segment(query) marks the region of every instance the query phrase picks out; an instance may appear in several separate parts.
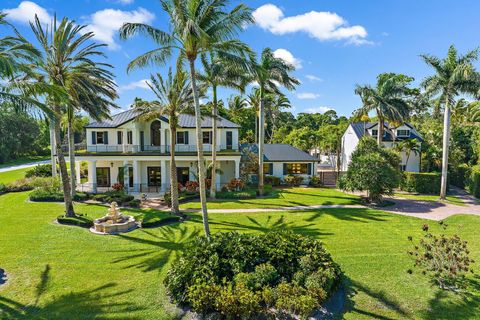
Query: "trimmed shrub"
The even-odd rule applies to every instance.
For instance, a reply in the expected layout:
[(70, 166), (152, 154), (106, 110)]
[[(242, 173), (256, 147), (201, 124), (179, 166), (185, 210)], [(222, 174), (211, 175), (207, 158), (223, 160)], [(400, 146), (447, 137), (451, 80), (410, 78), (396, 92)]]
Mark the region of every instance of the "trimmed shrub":
[(40, 164), (25, 172), (25, 176), (26, 178), (35, 177), (51, 177), (52, 175), (52, 168), (51, 164)]
[(314, 187), (319, 187), (323, 186), (322, 180), (321, 180), (319, 176), (313, 175), (310, 180), (309, 184)]
[(409, 192), (415, 192), (425, 194), (437, 194), (440, 192), (441, 178), (441, 173), (424, 173), (404, 172), (402, 180), (400, 186), (401, 190)]
[(480, 166), (476, 166), (472, 167), (471, 170), (469, 178), (467, 181), (467, 188), (470, 194), (474, 195), (475, 197), (480, 198)]
[(270, 184), (273, 186), (279, 186), (281, 184), (281, 180), (280, 178), (275, 176), (271, 176), (267, 175), (266, 177), (265, 175), (265, 183)]
[(126, 193), (122, 190), (120, 191), (112, 190), (114, 191), (110, 191), (103, 193), (94, 195), (93, 198), (94, 199), (98, 201), (110, 203), (115, 201), (119, 204), (122, 204), (127, 203), (133, 200), (134, 200), (134, 196)]
[(472, 168), (470, 167), (466, 164), (462, 164), (458, 166), (450, 169), (448, 178), (449, 180), (449, 184), (453, 185), (462, 189), (464, 189), (468, 186)]
[(274, 313), (290, 316), (295, 315), (305, 317), (321, 306), (321, 304), (336, 287), (340, 281), (341, 271), (330, 255), (317, 240), (288, 231), (277, 231), (264, 234), (241, 234), (234, 232), (215, 234), (211, 238), (197, 237), (186, 245), (185, 249), (173, 263), (164, 281), (170, 295), (176, 303), (189, 306), (195, 311), (203, 314), (216, 312), (228, 319), (246, 318)]
[(93, 219), (85, 215), (80, 215), (73, 217), (66, 217), (63, 215), (57, 217), (57, 222), (60, 224), (70, 225), (82, 227), (86, 228), (90, 228), (93, 224)]
[(32, 184), (32, 179), (30, 178), (23, 178), (25, 179), (20, 179), (10, 183), (6, 185), (5, 190), (7, 192), (19, 192), (28, 191), (34, 189), (34, 187)]
[(126, 203), (127, 206), (134, 208), (140, 208), (141, 202), (141, 200), (139, 199), (135, 199), (133, 200), (132, 200)]
[(305, 177), (299, 176), (289, 175), (284, 178), (285, 183), (289, 186), (298, 186), (303, 182), (304, 178)]
[(216, 194), (216, 198), (221, 199), (250, 199), (255, 198), (257, 194), (257, 190), (253, 189), (246, 189), (248, 190), (240, 191), (223, 191), (219, 192)]

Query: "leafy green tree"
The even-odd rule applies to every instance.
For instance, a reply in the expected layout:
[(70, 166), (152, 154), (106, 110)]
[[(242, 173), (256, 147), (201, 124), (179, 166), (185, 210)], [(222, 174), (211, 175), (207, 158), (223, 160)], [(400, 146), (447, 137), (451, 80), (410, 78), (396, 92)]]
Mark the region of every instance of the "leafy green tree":
[(341, 164), (340, 162), (341, 146), (341, 140), (344, 133), (348, 126), (348, 122), (345, 121), (338, 124), (330, 124), (321, 126), (317, 132), (318, 139), (317, 141), (317, 145), (319, 149), (330, 154), (335, 153), (336, 164), (337, 172), (339, 172)]
[(442, 153), (442, 172), (440, 198), (445, 201), (447, 186), (448, 162), (450, 135), (450, 127), (451, 107), (459, 95), (467, 95), (480, 96), (480, 73), (475, 70), (474, 63), (478, 58), (478, 50), (474, 50), (469, 52), (463, 56), (459, 55), (453, 44), (449, 49), (446, 57), (443, 59), (430, 55), (423, 55), (421, 56), (425, 63), (434, 69), (435, 74), (427, 77), (423, 80), (422, 85), (428, 95), (438, 97), (439, 105), (443, 106), (444, 112), (443, 142)]
[(257, 62), (253, 62), (251, 77), (251, 81), (258, 83), (260, 96), (259, 113), (258, 151), (259, 157), (259, 181), (258, 186), (260, 195), (263, 195), (264, 191), (264, 178), (263, 165), (264, 143), (265, 105), (265, 98), (268, 93), (275, 93), (280, 94), (279, 85), (284, 87), (289, 90), (292, 90), (301, 82), (290, 74), (295, 70), (294, 66), (287, 63), (282, 59), (274, 57), (272, 50), (269, 48), (265, 48), (262, 52), (260, 60)]
[(318, 145), (319, 136), (317, 131), (312, 129), (308, 127), (298, 129), (294, 129), (285, 137), (284, 142), (304, 151), (308, 151), (314, 146)]
[(353, 191), (367, 191), (367, 198), (369, 202), (382, 202), (382, 195), (388, 195), (393, 194), (393, 190), (399, 185), (401, 175), (399, 170), (400, 160), (399, 156), (391, 150), (383, 148), (376, 143), (371, 137), (365, 136), (360, 141), (356, 149), (352, 154), (351, 161), (345, 174), (339, 179), (339, 187), (344, 190)]
[(170, 181), (171, 203), (171, 210), (172, 214), (180, 215), (178, 196), (178, 189), (177, 170), (175, 158), (175, 154), (176, 134), (180, 115), (184, 113), (193, 113), (192, 107), (194, 100), (193, 91), (187, 73), (179, 68), (174, 76), (170, 67), (167, 78), (164, 79), (158, 72), (156, 75), (151, 75), (150, 82), (146, 82), (158, 100), (148, 102), (137, 99), (134, 104), (134, 108), (138, 111), (139, 118), (146, 120), (158, 119), (162, 116), (167, 116), (170, 130)]
[(210, 236), (206, 198), (205, 168), (202, 139), (201, 117), (198, 86), (196, 82), (197, 76), (195, 63), (199, 55), (209, 52), (215, 52), (220, 58), (234, 54), (239, 55), (247, 55), (252, 54), (250, 48), (236, 38), (237, 34), (247, 25), (253, 22), (252, 10), (244, 5), (240, 4), (227, 12), (228, 0), (161, 0), (161, 6), (168, 16), (169, 31), (163, 31), (148, 25), (140, 23), (125, 23), (120, 30), (120, 37), (124, 39), (129, 38), (137, 34), (144, 34), (154, 41), (157, 47), (141, 55), (130, 62), (127, 70), (139, 67), (145, 67), (150, 64), (164, 65), (174, 52), (178, 52), (177, 65), (187, 62), (190, 70), (190, 77), (194, 98), (198, 163), (198, 169), (201, 209), (205, 234)]
[(375, 111), (378, 121), (378, 128), (377, 143), (381, 146), (384, 132), (384, 125), (385, 121), (398, 122), (404, 122), (408, 116), (411, 108), (411, 103), (410, 99), (418, 93), (417, 90), (411, 89), (409, 86), (414, 79), (403, 74), (387, 73), (382, 73), (377, 78), (377, 83), (375, 87), (369, 85), (361, 86), (356, 85), (355, 93), (360, 96), (363, 106), (355, 112), (358, 114), (367, 114), (371, 111)]

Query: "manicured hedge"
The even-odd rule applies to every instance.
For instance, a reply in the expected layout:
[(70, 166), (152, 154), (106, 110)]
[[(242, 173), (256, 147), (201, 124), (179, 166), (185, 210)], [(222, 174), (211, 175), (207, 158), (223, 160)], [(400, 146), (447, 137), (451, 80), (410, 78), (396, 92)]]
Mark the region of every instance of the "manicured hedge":
[(414, 192), (425, 194), (437, 194), (440, 192), (441, 182), (441, 173), (424, 173), (404, 172), (400, 187), (403, 191)]
[(103, 193), (94, 195), (93, 198), (98, 201), (110, 203), (115, 201), (119, 204), (121, 204), (129, 202), (133, 200), (134, 200), (134, 196), (126, 193), (123, 191), (110, 191)]
[(82, 227), (86, 228), (90, 228), (93, 224), (93, 219), (85, 215), (78, 215), (74, 217), (66, 217), (63, 215), (57, 217), (57, 222), (60, 224), (70, 225)]
[(471, 168), (469, 177), (466, 183), (469, 193), (473, 195), (478, 198), (480, 198), (480, 165), (479, 167), (478, 165)]
[(216, 196), (217, 199), (251, 199), (256, 197), (257, 195), (257, 190), (255, 189), (246, 189), (248, 190), (236, 191), (222, 191), (217, 193)]
[[(64, 197), (63, 192), (51, 192), (41, 189), (36, 189), (30, 193), (29, 196), (30, 201), (37, 202), (62, 202), (64, 201)], [(89, 199), (89, 195), (85, 193), (77, 193), (74, 197), (73, 201), (85, 201)]]
[(51, 164), (45, 164), (41, 165), (38, 165), (26, 171), (25, 176), (26, 178), (35, 177), (51, 177), (52, 175), (52, 168)]
[(265, 183), (267, 184), (271, 184), (273, 186), (280, 186), (281, 182), (281, 179), (279, 177), (273, 176), (265, 176)]
[(471, 173), (471, 167), (465, 164), (456, 167), (449, 170), (448, 181), (449, 179), (449, 184), (463, 189), (467, 187), (468, 185)]

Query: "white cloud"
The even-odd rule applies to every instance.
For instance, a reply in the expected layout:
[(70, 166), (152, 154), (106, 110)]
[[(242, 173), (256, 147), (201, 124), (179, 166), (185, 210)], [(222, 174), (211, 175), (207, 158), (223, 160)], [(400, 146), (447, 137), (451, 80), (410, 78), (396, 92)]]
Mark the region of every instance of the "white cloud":
[(277, 58), (279, 58), (283, 60), (289, 64), (293, 65), (296, 69), (298, 69), (302, 68), (301, 61), (297, 58), (295, 58), (291, 52), (286, 49), (280, 48), (273, 52), (273, 55)]
[(358, 25), (350, 26), (346, 20), (337, 14), (332, 12), (326, 12), (312, 11), (295, 16), (285, 17), (283, 12), (280, 8), (273, 4), (267, 4), (258, 8), (253, 12), (253, 16), (256, 22), (262, 29), (270, 31), (274, 34), (281, 35), (290, 33), (301, 32), (307, 33), (308, 35), (321, 41), (332, 40), (345, 40), (349, 43), (358, 45), (372, 42), (365, 40), (368, 31), (362, 26)]
[(320, 94), (308, 92), (304, 92), (300, 93), (297, 93), (297, 98), (299, 99), (306, 100), (310, 100), (315, 99), (320, 97)]
[(150, 89), (147, 83), (149, 81), (146, 79), (141, 79), (143, 80), (136, 81), (119, 87), (117, 91), (122, 92), (137, 89), (137, 88), (144, 89)]
[(310, 113), (322, 113), (322, 114), (330, 110), (334, 110), (332, 108), (324, 106), (319, 106), (321, 107), (315, 107), (306, 109), (305, 112)]
[(121, 26), (126, 22), (143, 23), (149, 23), (154, 20), (155, 15), (144, 8), (138, 8), (137, 10), (129, 11), (125, 11), (113, 9), (106, 9), (98, 11), (89, 16), (87, 20), (88, 25), (85, 29), (87, 31), (91, 31), (95, 34), (94, 38), (107, 44), (108, 44), (110, 49), (115, 50), (121, 47), (115, 42), (115, 38)]
[(321, 78), (314, 75), (309, 75), (311, 74), (304, 76), (311, 81), (323, 81), (323, 79), (321, 79)]
[(27, 24), (31, 21), (34, 21), (35, 14), (37, 15), (41, 23), (46, 24), (52, 22), (52, 16), (48, 13), (46, 9), (40, 6), (33, 2), (29, 1), (22, 1), (17, 8), (6, 9), (2, 10), (7, 14), (7, 19), (18, 22), (22, 23)]

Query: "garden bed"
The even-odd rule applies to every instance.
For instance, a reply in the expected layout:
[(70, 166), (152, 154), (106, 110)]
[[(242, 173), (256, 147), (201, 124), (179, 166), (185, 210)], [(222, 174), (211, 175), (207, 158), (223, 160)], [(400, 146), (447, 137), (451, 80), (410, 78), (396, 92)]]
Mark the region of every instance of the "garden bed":
[(67, 217), (63, 215), (57, 217), (56, 222), (63, 225), (78, 226), (84, 228), (89, 228), (93, 226), (93, 219), (87, 216), (87, 215), (78, 214), (74, 217)]

